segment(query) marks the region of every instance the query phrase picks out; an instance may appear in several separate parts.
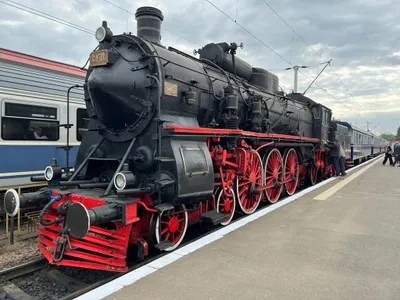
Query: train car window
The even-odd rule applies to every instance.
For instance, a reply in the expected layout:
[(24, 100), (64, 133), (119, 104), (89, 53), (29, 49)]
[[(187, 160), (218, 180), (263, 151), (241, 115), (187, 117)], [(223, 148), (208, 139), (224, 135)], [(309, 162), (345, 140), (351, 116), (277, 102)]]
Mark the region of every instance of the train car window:
[(86, 109), (78, 108), (77, 111), (77, 124), (76, 126), (77, 130), (76, 134), (77, 138), (77, 141), (81, 141), (82, 139), (82, 137), (78, 129), (87, 128), (87, 122), (85, 119), (89, 118), (88, 114)]
[(53, 107), (46, 107), (35, 105), (29, 105), (18, 103), (9, 103), (5, 103), (4, 115), (2, 118), (2, 127), (1, 136), (3, 140), (20, 140), (24, 141), (31, 140), (40, 140), (55, 141), (59, 140), (59, 123), (57, 115), (57, 108)]
[(46, 107), (30, 105), (23, 104), (17, 103), (5, 103), (5, 115), (12, 117), (23, 117), (37, 119), (50, 119), (57, 120), (57, 108), (51, 107)]

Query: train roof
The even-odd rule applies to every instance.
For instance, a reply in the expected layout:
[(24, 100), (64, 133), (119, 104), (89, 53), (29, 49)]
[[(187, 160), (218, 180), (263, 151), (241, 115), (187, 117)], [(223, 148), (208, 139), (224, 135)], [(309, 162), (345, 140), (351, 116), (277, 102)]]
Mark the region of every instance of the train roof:
[(53, 71), (60, 73), (62, 73), (80, 77), (85, 77), (87, 70), (73, 65), (67, 64), (52, 60), (42, 58), (26, 54), (10, 50), (2, 48), (0, 48), (0, 60), (2, 60), (30, 66)]
[(386, 141), (386, 140), (374, 134), (373, 132), (364, 130), (359, 128), (355, 126), (353, 126), (349, 123), (345, 121), (334, 120), (336, 121), (333, 121), (340, 125), (344, 126), (355, 131), (362, 133), (366, 135), (369, 135), (380, 139)]
[(335, 120), (334, 122), (341, 125), (346, 127), (350, 129), (352, 129), (352, 126), (347, 122)]
[(352, 125), (349, 123), (345, 121), (343, 121), (335, 120), (334, 122), (350, 129), (352, 129), (356, 131), (360, 132), (367, 135), (373, 135), (373, 133), (369, 131), (364, 130)]

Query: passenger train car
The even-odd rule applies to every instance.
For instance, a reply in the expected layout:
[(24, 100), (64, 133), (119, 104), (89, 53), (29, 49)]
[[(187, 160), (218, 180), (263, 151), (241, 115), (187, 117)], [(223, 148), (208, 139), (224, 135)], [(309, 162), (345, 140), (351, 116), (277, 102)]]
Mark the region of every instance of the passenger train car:
[(344, 149), (346, 153), (346, 160), (347, 166), (353, 166), (365, 161), (370, 158), (384, 152), (384, 149), (388, 142), (384, 139), (376, 135), (369, 131), (366, 131), (349, 124), (348, 122), (335, 120), (335, 122), (337, 125), (336, 137), (341, 144), (344, 145)]
[[(87, 116), (83, 95), (83, 88), (70, 88), (76, 85), (83, 85), (87, 70), (82, 70), (78, 67), (44, 59), (0, 48), (0, 111), (1, 115), (0, 156), (0, 189), (9, 186), (22, 186), (30, 183), (30, 176), (41, 175), (48, 162), (49, 157), (55, 157), (62, 167), (66, 167), (67, 131), (67, 117), (71, 126), (69, 133), (69, 166), (75, 166), (75, 158), (80, 144), (81, 136), (77, 129), (84, 126), (84, 120)], [(69, 111), (67, 113), (67, 96), (69, 88)]]

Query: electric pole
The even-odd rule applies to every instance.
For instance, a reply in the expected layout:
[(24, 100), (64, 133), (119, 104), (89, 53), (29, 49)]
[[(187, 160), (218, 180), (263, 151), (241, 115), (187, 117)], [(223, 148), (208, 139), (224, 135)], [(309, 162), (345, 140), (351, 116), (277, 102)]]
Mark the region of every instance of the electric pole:
[(295, 66), (288, 68), (284, 69), (287, 70), (293, 69), (294, 71), (294, 87), (293, 92), (296, 93), (297, 93), (298, 79), (298, 70), (301, 68), (307, 68), (307, 66), (301, 66), (295, 65)]
[[(292, 67), (287, 68), (284, 70), (289, 70), (293, 69), (294, 71), (294, 87), (293, 92), (296, 93), (297, 93), (298, 83), (298, 73), (300, 68), (309, 68), (309, 66), (301, 66), (295, 65)], [(326, 64), (309, 86), (303, 93), (303, 95), (304, 95), (316, 80), (325, 69), (330, 63), (332, 59), (328, 61), (320, 64)]]

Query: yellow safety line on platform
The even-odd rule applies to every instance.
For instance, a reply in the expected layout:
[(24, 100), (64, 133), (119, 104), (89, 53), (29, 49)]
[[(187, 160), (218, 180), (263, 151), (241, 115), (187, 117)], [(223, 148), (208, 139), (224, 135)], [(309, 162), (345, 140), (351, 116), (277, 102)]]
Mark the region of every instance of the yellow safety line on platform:
[(322, 201), (326, 200), (331, 196), (349, 183), (354, 179), (363, 173), (374, 165), (380, 161), (381, 160), (375, 160), (377, 161), (373, 162), (367, 166), (358, 171), (347, 178), (341, 181), (322, 193), (315, 197), (314, 200), (317, 200)]

